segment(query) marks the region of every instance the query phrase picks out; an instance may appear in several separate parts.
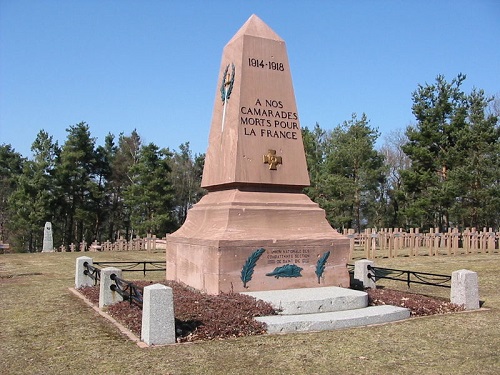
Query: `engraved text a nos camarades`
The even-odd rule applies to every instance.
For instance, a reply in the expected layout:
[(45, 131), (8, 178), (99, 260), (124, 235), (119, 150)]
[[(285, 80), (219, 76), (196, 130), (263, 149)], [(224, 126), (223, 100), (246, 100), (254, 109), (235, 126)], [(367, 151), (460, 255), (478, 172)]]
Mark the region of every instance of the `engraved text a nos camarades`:
[[(269, 99), (261, 100), (257, 98), (253, 106), (240, 106), (240, 124), (244, 126), (244, 135), (249, 136), (257, 136), (271, 138), (281, 138), (293, 140), (297, 140), (299, 131), (298, 116), (296, 112), (285, 110), (282, 100), (275, 100)], [(254, 127), (261, 127), (257, 129)]]

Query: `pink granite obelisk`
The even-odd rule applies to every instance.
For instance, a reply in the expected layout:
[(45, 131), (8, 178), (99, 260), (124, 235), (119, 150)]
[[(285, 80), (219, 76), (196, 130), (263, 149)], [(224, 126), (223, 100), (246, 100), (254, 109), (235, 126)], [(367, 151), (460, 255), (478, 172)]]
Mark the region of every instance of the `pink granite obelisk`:
[(185, 224), (167, 238), (167, 279), (181, 282), (208, 293), (273, 290), (322, 286), (349, 286), (349, 277), (346, 265), (349, 254), (349, 241), (330, 226), (326, 219), (324, 210), (302, 193), (302, 189), (310, 184), (285, 42), (257, 16), (252, 15), (224, 48), (215, 99), (202, 185), (209, 192), (189, 211)]

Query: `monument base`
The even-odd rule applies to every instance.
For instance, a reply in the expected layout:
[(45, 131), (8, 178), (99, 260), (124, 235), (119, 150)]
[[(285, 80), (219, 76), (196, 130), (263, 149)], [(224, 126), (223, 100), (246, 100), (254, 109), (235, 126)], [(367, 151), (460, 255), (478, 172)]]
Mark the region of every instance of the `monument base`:
[(210, 192), (188, 212), (187, 220), (179, 230), (168, 236), (166, 253), (167, 269), (166, 276), (168, 280), (178, 281), (210, 294), (226, 292), (260, 291), (325, 286), (349, 287), (349, 275), (346, 266), (349, 254), (349, 240), (333, 229), (326, 220), (324, 211), (304, 194), (296, 191), (258, 191), (250, 189), (237, 188)]

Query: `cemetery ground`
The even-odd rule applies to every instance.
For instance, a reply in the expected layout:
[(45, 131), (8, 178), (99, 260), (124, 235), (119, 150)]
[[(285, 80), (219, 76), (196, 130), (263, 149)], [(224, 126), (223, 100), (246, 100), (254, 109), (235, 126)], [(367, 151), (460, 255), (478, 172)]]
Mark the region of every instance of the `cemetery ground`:
[[(0, 255), (0, 374), (68, 374), (86, 372), (105, 374), (213, 374), (221, 373), (252, 374), (352, 374), (356, 373), (427, 374), (495, 374), (500, 366), (500, 294), (497, 287), (500, 256), (499, 252), (491, 254), (464, 254), (455, 256), (379, 258), (375, 260), (375, 266), (445, 274), (461, 269), (468, 269), (478, 273), (480, 297), (483, 302), (483, 310), (422, 317), (390, 324), (333, 331), (278, 335), (251, 336), (221, 340), (196, 342), (149, 348), (140, 348), (112, 325), (67, 290), (74, 284), (75, 259), (83, 253), (9, 254)], [(165, 253), (127, 252), (107, 252), (103, 253), (85, 253), (96, 261), (139, 260), (164, 260)], [(449, 289), (411, 284), (411, 291), (449, 299)], [(388, 288), (407, 290), (405, 283), (381, 279), (379, 283)], [(163, 280), (163, 271), (146, 274), (148, 280)], [(127, 279), (143, 279), (142, 274), (124, 273)], [(363, 252), (355, 252), (355, 257), (361, 257)]]

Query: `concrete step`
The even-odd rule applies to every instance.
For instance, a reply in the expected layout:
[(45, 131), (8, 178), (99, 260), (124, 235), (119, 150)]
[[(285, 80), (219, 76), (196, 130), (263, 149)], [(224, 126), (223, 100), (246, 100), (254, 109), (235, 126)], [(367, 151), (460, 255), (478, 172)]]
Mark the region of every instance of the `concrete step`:
[(337, 287), (319, 287), (315, 288), (307, 288), (283, 290), (248, 292), (242, 293), (267, 302), (271, 304), (276, 309), (281, 310), (279, 315), (311, 314), (358, 309), (368, 306), (368, 296), (366, 292)]
[(409, 309), (386, 305), (380, 306), (372, 306), (359, 309), (311, 314), (289, 315), (278, 315), (254, 318), (258, 321), (265, 323), (267, 326), (267, 332), (271, 334), (280, 333), (285, 333), (332, 330), (392, 322), (409, 318), (410, 314)]

